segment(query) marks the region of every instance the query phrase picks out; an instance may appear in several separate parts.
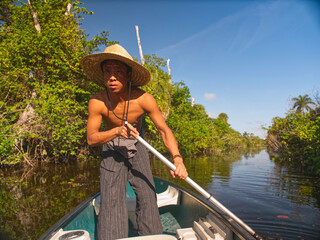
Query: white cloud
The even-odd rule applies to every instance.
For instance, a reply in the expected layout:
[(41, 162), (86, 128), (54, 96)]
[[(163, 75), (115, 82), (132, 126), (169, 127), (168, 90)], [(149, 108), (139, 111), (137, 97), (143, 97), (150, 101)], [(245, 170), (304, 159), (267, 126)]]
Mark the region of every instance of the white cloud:
[(216, 95), (213, 93), (205, 93), (204, 96), (205, 100), (209, 101), (215, 99), (216, 99)]

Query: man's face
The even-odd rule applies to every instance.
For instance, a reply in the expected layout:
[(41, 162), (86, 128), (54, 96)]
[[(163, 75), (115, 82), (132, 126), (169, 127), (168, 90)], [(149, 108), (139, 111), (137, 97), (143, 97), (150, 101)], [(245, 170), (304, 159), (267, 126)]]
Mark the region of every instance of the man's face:
[(131, 72), (129, 72), (127, 66), (123, 63), (119, 61), (115, 60), (108, 60), (103, 64), (102, 69), (104, 75), (106, 87), (112, 92), (118, 93), (125, 89), (127, 85), (127, 83), (130, 79), (130, 76)]

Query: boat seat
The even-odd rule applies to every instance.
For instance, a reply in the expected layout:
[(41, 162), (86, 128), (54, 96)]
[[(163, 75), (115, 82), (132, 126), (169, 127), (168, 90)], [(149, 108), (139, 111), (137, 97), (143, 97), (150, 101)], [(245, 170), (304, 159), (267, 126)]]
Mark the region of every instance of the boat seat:
[(157, 194), (157, 204), (159, 208), (164, 206), (171, 205), (178, 205), (179, 201), (179, 191), (175, 188), (169, 185), (166, 191)]
[[(173, 205), (178, 205), (179, 201), (179, 191), (173, 187), (169, 185), (167, 189), (163, 192), (157, 194), (157, 204), (159, 208), (164, 206)], [(135, 195), (132, 189), (132, 192), (129, 192), (129, 196), (127, 193), (127, 207), (129, 212), (131, 211), (135, 211), (136, 201)], [(95, 211), (96, 215), (99, 215), (100, 207), (100, 196), (99, 196), (93, 200), (93, 204)]]

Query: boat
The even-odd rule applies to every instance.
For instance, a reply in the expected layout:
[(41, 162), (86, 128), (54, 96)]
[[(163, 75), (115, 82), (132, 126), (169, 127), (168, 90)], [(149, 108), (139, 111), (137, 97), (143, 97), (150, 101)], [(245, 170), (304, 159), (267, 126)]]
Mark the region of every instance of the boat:
[[(129, 230), (128, 237), (123, 239), (146, 240), (152, 239), (167, 240), (197, 240), (195, 239), (241, 240), (261, 239), (254, 236), (244, 227), (232, 218), (222, 212), (209, 201), (204, 198), (177, 184), (155, 177), (154, 178), (157, 195), (157, 202), (159, 209), (160, 216), (163, 227), (163, 233), (158, 235), (140, 236), (137, 235), (137, 227), (135, 215), (135, 205), (136, 203), (135, 194), (129, 183), (127, 183), (127, 202)], [(99, 191), (64, 217), (41, 236), (38, 240), (65, 240), (69, 239), (76, 240), (93, 240), (97, 239), (97, 222), (100, 206), (100, 194)]]

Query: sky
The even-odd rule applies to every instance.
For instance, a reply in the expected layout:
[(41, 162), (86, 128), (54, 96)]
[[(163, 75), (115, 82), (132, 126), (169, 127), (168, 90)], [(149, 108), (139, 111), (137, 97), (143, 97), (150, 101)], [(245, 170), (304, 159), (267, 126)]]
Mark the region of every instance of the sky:
[[(188, 87), (195, 104), (202, 104), (210, 117), (217, 118), (220, 113), (226, 113), (229, 118), (228, 122), (232, 128), (241, 133), (247, 132), (263, 138), (266, 136), (266, 131), (261, 128), (271, 126), (273, 117), (284, 117), (292, 106), (291, 98), (306, 94), (311, 97), (315, 96), (320, 89), (320, 1), (312, 0), (204, 0), (195, 1), (187, 0), (113, 0), (109, 1), (97, 0), (84, 0), (82, 6), (95, 14), (84, 16), (82, 27), (91, 38), (103, 31), (109, 31), (109, 40), (118, 42), (134, 57), (140, 57), (135, 26), (139, 26), (139, 32), (143, 54), (153, 54), (166, 60), (170, 58), (170, 69), (173, 82), (184, 82)], [(99, 50), (104, 51), (104, 47)]]

